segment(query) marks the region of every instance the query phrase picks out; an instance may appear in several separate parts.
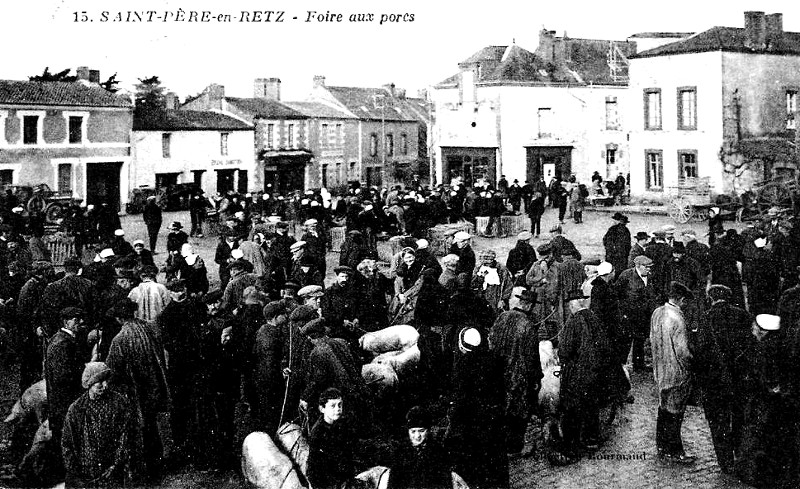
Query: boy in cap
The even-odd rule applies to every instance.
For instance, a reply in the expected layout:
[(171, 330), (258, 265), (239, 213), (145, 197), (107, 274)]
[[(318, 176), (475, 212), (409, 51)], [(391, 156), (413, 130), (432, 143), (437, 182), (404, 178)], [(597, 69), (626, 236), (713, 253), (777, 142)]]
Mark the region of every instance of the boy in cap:
[(340, 390), (331, 386), (319, 395), (318, 409), (322, 416), (312, 428), (309, 439), (309, 448), (307, 476), (313, 487), (326, 488), (340, 487), (345, 481), (354, 477), (355, 473), (355, 465), (353, 457), (355, 437), (348, 427), (344, 418), (345, 408), (343, 396)]
[(416, 488), (449, 489), (453, 486), (451, 474), (451, 464), (444, 449), (439, 441), (435, 439), (431, 430), (433, 426), (430, 414), (422, 406), (413, 406), (406, 415), (406, 426), (408, 434), (408, 443), (404, 443), (393, 459), (393, 464), (390, 468), (388, 483), (388, 487), (401, 488)]
[[(132, 484), (133, 469), (137, 464), (137, 450), (141, 442), (136, 411), (125, 396), (109, 388), (112, 372), (104, 362), (88, 362), (83, 372), (81, 382), (85, 392), (70, 406), (66, 416), (61, 444), (66, 472), (66, 487), (120, 487)], [(103, 413), (103, 417), (96, 414)]]

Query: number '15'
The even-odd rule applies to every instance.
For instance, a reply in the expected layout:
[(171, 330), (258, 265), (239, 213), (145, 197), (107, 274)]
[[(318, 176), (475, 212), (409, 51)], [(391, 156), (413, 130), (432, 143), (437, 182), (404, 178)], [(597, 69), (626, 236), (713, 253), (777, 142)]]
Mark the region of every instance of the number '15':
[(86, 11), (79, 12), (75, 11), (77, 12), (73, 12), (74, 16), (74, 22), (88, 22), (88, 16)]

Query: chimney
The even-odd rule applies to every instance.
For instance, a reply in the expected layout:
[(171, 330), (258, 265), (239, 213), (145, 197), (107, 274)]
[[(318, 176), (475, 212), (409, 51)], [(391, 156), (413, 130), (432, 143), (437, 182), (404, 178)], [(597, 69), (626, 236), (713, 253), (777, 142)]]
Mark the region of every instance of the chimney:
[(420, 98), (426, 100), (428, 99), (428, 93), (427, 89), (419, 89), (417, 92), (417, 98)]
[(765, 41), (768, 48), (770, 47), (774, 48), (781, 40), (783, 36), (783, 30), (782, 13), (773, 13), (765, 16), (766, 33), (765, 37)]
[(319, 75), (315, 75), (313, 78), (313, 88), (325, 87), (325, 76)]
[(546, 60), (553, 61), (555, 60), (554, 42), (555, 31), (550, 31), (543, 28), (539, 33), (539, 45), (537, 49), (539, 56)]
[(225, 90), (224, 86), (217, 84), (210, 84), (206, 89), (207, 94), (208, 92), (210, 102), (215, 102), (219, 101), (225, 97)]
[(398, 88), (396, 91), (396, 95), (398, 99), (404, 100), (406, 97), (406, 89)]
[(254, 82), (254, 98), (263, 98), (271, 100), (280, 101), (280, 90), (281, 80), (277, 78), (257, 78)]
[(174, 92), (168, 92), (164, 95), (165, 107), (166, 110), (175, 110), (178, 108), (178, 104), (179, 100), (177, 94)]
[(383, 85), (383, 88), (387, 90), (393, 98), (394, 96), (395, 98), (395, 85), (394, 83), (391, 83)]
[(81, 66), (76, 69), (77, 80), (82, 80), (89, 81), (90, 79), (90, 71), (88, 67), (84, 66)]
[(99, 84), (100, 82), (100, 71), (98, 70), (89, 70), (88, 81), (92, 83)]
[(766, 44), (766, 25), (764, 11), (745, 11), (745, 47), (754, 50), (761, 50), (765, 48)]

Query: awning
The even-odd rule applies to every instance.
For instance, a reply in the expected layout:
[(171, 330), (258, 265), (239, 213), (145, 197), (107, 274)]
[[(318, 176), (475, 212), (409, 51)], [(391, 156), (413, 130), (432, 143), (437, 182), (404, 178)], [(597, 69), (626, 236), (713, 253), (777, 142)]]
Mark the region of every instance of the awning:
[(305, 156), (310, 158), (314, 155), (308, 150), (264, 150), (259, 153), (259, 157), (262, 159), (272, 158), (293, 157), (291, 156), (300, 157)]

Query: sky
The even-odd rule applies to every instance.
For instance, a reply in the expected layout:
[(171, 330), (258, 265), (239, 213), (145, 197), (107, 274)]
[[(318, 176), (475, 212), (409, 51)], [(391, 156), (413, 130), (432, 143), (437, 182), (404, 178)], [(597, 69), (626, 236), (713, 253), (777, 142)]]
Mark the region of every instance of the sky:
[[(729, 1), (723, 3), (677, 0), (660, 2), (579, 0), (554, 2), (495, 0), (488, 2), (441, 0), (409, 0), (390, 2), (354, 0), (225, 0), (13, 0), (0, 4), (0, 38), (3, 48), (0, 79), (25, 79), (50, 67), (51, 73), (84, 65), (100, 71), (102, 80), (115, 73), (123, 88), (132, 89), (137, 79), (157, 75), (167, 89), (174, 91), (182, 98), (200, 93), (210, 83), (224, 84), (227, 96), (251, 97), (254, 78), (280, 77), (283, 100), (303, 100), (309, 92), (314, 75), (325, 75), (327, 85), (373, 87), (394, 83), (412, 95), (458, 72), (457, 63), (485, 46), (515, 44), (534, 51), (542, 27), (570, 37), (623, 40), (637, 32), (660, 31), (698, 32), (716, 26), (743, 27), (746, 9), (782, 13), (785, 31), (800, 31), (800, 1)], [(232, 22), (188, 22), (191, 11), (230, 14)], [(242, 13), (271, 10), (274, 21), (282, 10), (282, 22), (241, 22)], [(156, 11), (151, 22), (111, 22), (119, 12), (125, 19), (129, 11)], [(373, 22), (349, 22), (349, 14), (373, 13)], [(382, 14), (394, 14), (400, 21), (379, 24)], [(342, 14), (342, 22), (324, 22), (327, 13)], [(310, 18), (309, 10), (323, 15)], [(175, 21), (182, 9), (182, 22)]]

